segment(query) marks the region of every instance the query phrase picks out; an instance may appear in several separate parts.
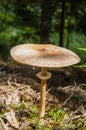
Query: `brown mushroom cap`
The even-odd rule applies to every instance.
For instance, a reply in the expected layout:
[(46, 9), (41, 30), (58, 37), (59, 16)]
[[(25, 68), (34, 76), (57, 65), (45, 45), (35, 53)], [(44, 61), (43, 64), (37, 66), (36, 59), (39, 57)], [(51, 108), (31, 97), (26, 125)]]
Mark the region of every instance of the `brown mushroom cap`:
[(71, 51), (61, 47), (55, 46), (57, 45), (45, 44), (23, 44), (12, 48), (11, 51), (11, 56), (12, 56), (14, 60), (20, 63), (33, 66), (38, 67), (45, 67), (49, 68), (47, 67), (55, 68), (66, 67), (77, 63), (81, 60), (80, 59), (76, 54)]

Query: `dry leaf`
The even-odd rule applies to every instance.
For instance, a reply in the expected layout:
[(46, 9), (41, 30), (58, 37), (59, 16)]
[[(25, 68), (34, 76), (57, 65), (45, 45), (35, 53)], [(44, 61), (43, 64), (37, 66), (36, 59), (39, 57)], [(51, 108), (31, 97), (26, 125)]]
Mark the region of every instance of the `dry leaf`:
[(11, 111), (4, 114), (7, 120), (10, 124), (12, 126), (15, 128), (19, 128), (19, 123), (16, 118), (15, 115), (15, 113), (12, 109)]

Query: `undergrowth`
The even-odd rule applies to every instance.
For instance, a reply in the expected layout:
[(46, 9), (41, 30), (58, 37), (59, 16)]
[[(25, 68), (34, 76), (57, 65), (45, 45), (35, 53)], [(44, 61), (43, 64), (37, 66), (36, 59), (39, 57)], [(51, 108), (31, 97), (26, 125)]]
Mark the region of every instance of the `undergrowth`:
[(31, 107), (31, 105), (27, 103), (23, 102), (19, 105), (10, 104), (11, 109), (14, 109), (12, 110), (17, 111), (18, 116), (20, 114), (21, 116), (22, 114), (21, 119), (24, 117), (26, 121), (27, 119), (28, 125), (27, 129), (29, 130), (33, 130), (31, 129), (36, 130), (75, 130), (73, 129), (80, 130), (85, 130), (86, 128), (86, 117), (75, 119), (77, 118), (73, 119), (69, 118), (69, 113), (61, 108), (57, 107), (47, 106), (46, 110), (46, 114), (44, 118), (38, 119), (38, 115), (37, 113), (39, 108), (38, 105), (35, 105)]
[(78, 50), (82, 52), (83, 54), (84, 52), (85, 58), (84, 56), (85, 62), (82, 64), (78, 66), (84, 68), (86, 67), (86, 48), (78, 48)]

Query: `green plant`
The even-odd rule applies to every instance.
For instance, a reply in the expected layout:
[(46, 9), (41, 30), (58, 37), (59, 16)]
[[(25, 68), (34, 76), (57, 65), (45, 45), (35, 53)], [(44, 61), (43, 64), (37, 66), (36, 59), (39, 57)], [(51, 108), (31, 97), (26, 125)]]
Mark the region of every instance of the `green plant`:
[[(83, 52), (85, 57), (85, 62), (82, 64), (78, 66), (81, 67), (86, 67), (86, 48), (78, 48), (79, 52), (80, 50), (82, 54)], [(81, 60), (82, 60), (82, 59), (81, 58)]]
[(53, 128), (57, 127), (55, 126), (63, 128), (64, 127), (63, 122), (65, 118), (66, 115), (67, 117), (67, 112), (65, 112), (65, 111), (61, 109), (56, 107), (57, 108), (55, 108), (48, 112), (48, 115), (51, 119), (52, 117), (53, 123)]

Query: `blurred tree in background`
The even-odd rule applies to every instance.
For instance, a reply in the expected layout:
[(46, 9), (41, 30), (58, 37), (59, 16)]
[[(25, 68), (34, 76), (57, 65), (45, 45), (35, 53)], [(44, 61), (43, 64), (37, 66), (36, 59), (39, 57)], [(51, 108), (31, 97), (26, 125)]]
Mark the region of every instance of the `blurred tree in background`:
[(73, 1), (67, 0), (32, 0), (34, 1), (28, 0), (20, 0), (22, 1), (16, 0), (0, 0), (0, 53), (1, 57), (6, 58), (8, 57), (10, 48), (14, 46), (19, 44), (32, 42), (33, 43), (50, 43), (69, 48), (77, 53), (82, 57), (83, 61), (84, 62), (86, 58), (84, 54), (77, 51), (77, 48), (86, 48), (86, 31), (85, 27), (86, 19), (86, 1), (84, 0), (71, 0)]

